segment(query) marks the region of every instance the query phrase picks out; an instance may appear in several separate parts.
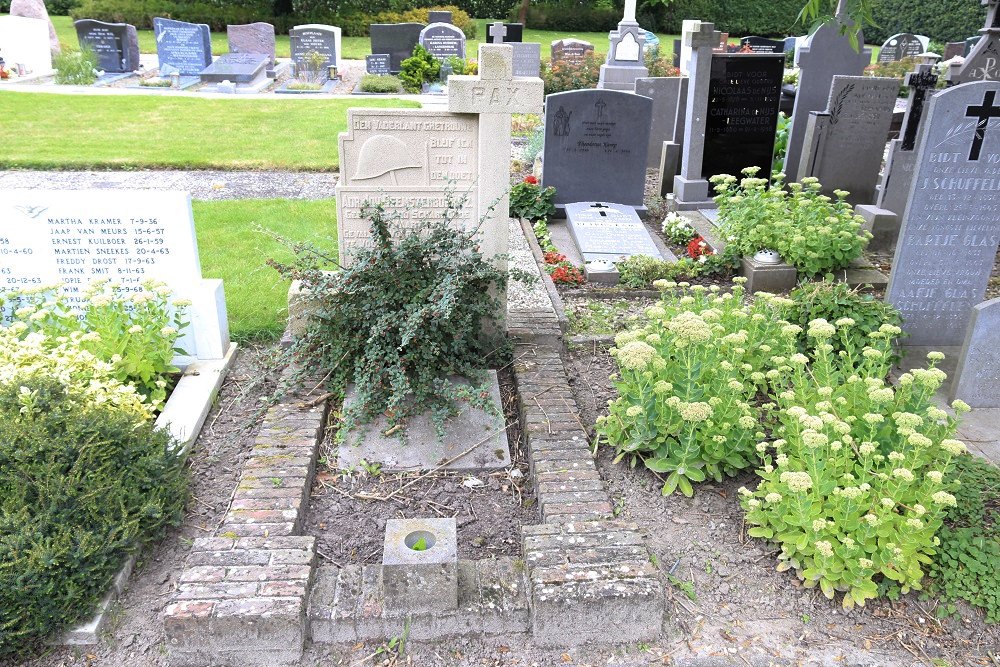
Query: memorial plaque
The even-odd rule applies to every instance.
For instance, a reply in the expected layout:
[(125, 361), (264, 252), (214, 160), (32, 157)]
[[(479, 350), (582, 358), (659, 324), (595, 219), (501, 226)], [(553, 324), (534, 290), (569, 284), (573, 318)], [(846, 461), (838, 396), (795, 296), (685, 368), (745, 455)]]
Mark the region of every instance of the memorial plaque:
[(541, 64), (540, 57), (541, 44), (537, 43), (529, 43), (517, 42), (510, 45), (513, 47), (513, 76), (518, 77), (539, 77)]
[(265, 22), (256, 22), (251, 24), (239, 25), (227, 25), (227, 32), (229, 53), (248, 54), (263, 54), (269, 57), (268, 66), (274, 66), (276, 57), (275, 44), (275, 30), (273, 25)]
[(976, 82), (952, 87), (935, 94), (926, 107), (922, 134), (920, 138), (913, 185), (897, 243), (886, 299), (902, 312), (907, 337), (902, 344), (916, 346), (957, 347), (963, 344), (973, 308), (981, 302), (996, 259), (1000, 228), (1000, 82)]
[(341, 39), (341, 30), (337, 27), (319, 24), (307, 24), (293, 27), (289, 32), (292, 60), (296, 63), (297, 71), (301, 68), (307, 54), (314, 52), (321, 54), (325, 58), (321, 73), (323, 79), (327, 79), (329, 67), (339, 67), (339, 59)]
[(470, 228), (478, 224), (477, 218), (479, 123), (477, 115), (413, 109), (348, 109), (348, 132), (340, 134), (341, 179), (336, 188), (337, 221), (341, 264), (350, 263), (353, 252), (360, 247), (370, 247), (370, 224), (361, 217), (362, 206), (367, 202), (387, 201), (390, 209), (403, 215), (399, 224), (405, 228), (412, 228), (429, 218), (440, 216), (447, 208), (447, 190), (454, 188), (457, 198), (468, 192), (469, 198), (456, 222)]
[(758, 165), (762, 178), (770, 175), (784, 69), (784, 54), (714, 54), (712, 58), (705, 129), (702, 178), (708, 179), (717, 174), (728, 174), (740, 177), (742, 169)]
[(224, 81), (240, 84), (249, 84), (255, 82), (264, 75), (271, 59), (265, 54), (241, 53), (229, 53), (216, 58), (212, 64), (201, 72), (200, 76), (202, 81), (208, 83), (220, 83)]
[(551, 44), (550, 56), (553, 63), (560, 61), (578, 62), (584, 59), (587, 53), (594, 54), (594, 45), (588, 42), (581, 40), (569, 39), (555, 40)]
[(647, 168), (655, 169), (660, 167), (663, 142), (681, 142), (683, 132), (678, 133), (678, 119), (683, 116), (685, 107), (688, 81), (688, 77), (649, 77), (635, 79), (635, 93), (653, 100), (651, 119), (651, 125), (647, 155)]
[(1000, 344), (1000, 298), (978, 304), (973, 309), (965, 342), (958, 360), (958, 366), (952, 384), (950, 400), (961, 399), (974, 408), (1000, 408)]
[(884, 63), (893, 62), (909, 58), (918, 56), (926, 51), (925, 44), (923, 40), (919, 36), (908, 33), (901, 33), (891, 37), (883, 44), (878, 57), (878, 63)]
[(652, 100), (632, 93), (608, 90), (578, 90), (549, 95), (546, 99), (545, 122), (543, 185), (556, 187), (556, 206), (561, 207), (568, 203), (590, 200), (611, 202), (643, 208), (648, 145), (651, 124)]
[(809, 176), (818, 178), (826, 195), (833, 196), (833, 190), (845, 190), (849, 192), (847, 201), (853, 205), (873, 203), (878, 176), (881, 169), (894, 109), (900, 86), (898, 80), (889, 78), (834, 76), (826, 112), (811, 112), (804, 142), (804, 148), (796, 180)]
[(633, 255), (646, 255), (662, 260), (662, 255), (652, 239), (649, 232), (633, 207), (595, 202), (575, 202), (566, 204), (567, 223), (572, 236), (585, 262), (604, 260), (615, 262)]
[(199, 358), (221, 358), (229, 344), (220, 280), (206, 294), (199, 261), (190, 198), (187, 192), (104, 190), (55, 191), (43, 190), (8, 190), (0, 200), (0, 218), (6, 223), (0, 231), (0, 292), (62, 283), (70, 306), (77, 309), (84, 304), (84, 294), (92, 281), (105, 279), (121, 285), (124, 291), (141, 291), (143, 282), (152, 279), (166, 283), (177, 298), (191, 299), (191, 326), (178, 345), (190, 355)]
[(366, 73), (382, 75), (387, 75), (391, 73), (391, 58), (389, 54), (370, 54), (366, 56)]
[(157, 17), (153, 19), (154, 34), (156, 40), (158, 60), (161, 76), (173, 71), (192, 76), (200, 74), (212, 61), (210, 32), (208, 24), (197, 24)]
[(455, 25), (443, 23), (429, 25), (421, 30), (419, 37), (419, 43), (437, 59), (444, 61), (452, 57), (465, 58), (465, 47), (466, 39), (462, 30)]
[(123, 73), (136, 71), (139, 67), (139, 52), (136, 27), (122, 23), (107, 23), (90, 19), (84, 19), (73, 22), (81, 46), (89, 46), (98, 58), (98, 68), (108, 73)]
[(421, 32), (425, 26), (418, 23), (405, 23), (401, 24), (371, 24), (370, 29), (371, 53), (376, 54), (390, 54), (390, 73), (400, 73), (402, 61), (411, 57), (414, 49), (419, 42)]
[(786, 44), (785, 40), (773, 40), (761, 37), (753, 36), (745, 37), (740, 40), (740, 47), (743, 52), (771, 54), (784, 53)]

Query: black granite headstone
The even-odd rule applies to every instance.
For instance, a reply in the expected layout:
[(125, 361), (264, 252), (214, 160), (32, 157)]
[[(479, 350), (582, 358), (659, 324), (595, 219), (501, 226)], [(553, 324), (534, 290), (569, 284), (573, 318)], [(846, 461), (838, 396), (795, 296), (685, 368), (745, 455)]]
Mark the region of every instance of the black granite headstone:
[(771, 168), (784, 69), (784, 54), (713, 54), (706, 120), (702, 177), (706, 179), (719, 174), (729, 174), (739, 177), (743, 169), (752, 166), (761, 167), (760, 177), (769, 177)]
[(919, 55), (925, 51), (923, 43), (917, 36), (909, 33), (901, 33), (891, 36), (882, 46), (877, 61), (880, 63), (886, 63), (899, 61), (906, 58), (915, 57)]
[(785, 51), (785, 40), (774, 40), (756, 36), (749, 36), (740, 39), (740, 44), (741, 50), (753, 53), (769, 53), (767, 54), (782, 53)]
[(410, 57), (415, 47), (419, 42), (420, 34), (425, 25), (417, 23), (404, 23), (400, 24), (371, 24), (370, 29), (371, 50), (373, 54), (390, 54), (390, 72), (395, 73), (401, 72), (401, 62)]
[(520, 23), (507, 23), (503, 25), (507, 30), (503, 40), (504, 43), (519, 42), (523, 42), (523, 33), (524, 25)]
[(391, 73), (390, 54), (371, 54), (366, 56), (366, 73), (383, 75)]
[(245, 53), (229, 53), (216, 58), (212, 64), (201, 72), (201, 81), (208, 83), (219, 83), (226, 80), (239, 84), (249, 84), (258, 79), (265, 71), (270, 62), (270, 58), (267, 54)]
[(429, 17), (428, 22), (429, 24), (436, 23), (453, 23), (452, 11), (443, 11), (439, 10), (437, 11), (429, 11)]
[(419, 35), (419, 43), (436, 58), (443, 61), (452, 57), (465, 58), (466, 39), (462, 30), (455, 25), (443, 23), (435, 23), (422, 29)]
[(211, 39), (208, 24), (197, 24), (157, 17), (153, 19), (153, 23), (159, 66), (161, 75), (171, 68), (183, 75), (197, 76), (212, 62)]
[(680, 61), (682, 46), (682, 41), (679, 39), (673, 39), (673, 51), (672, 66), (676, 68), (680, 68)]
[(332, 26), (327, 27), (319, 25), (302, 25), (289, 29), (289, 34), (292, 60), (296, 65), (297, 69), (302, 67), (307, 54), (314, 52), (321, 54), (325, 59), (322, 69), (322, 78), (328, 78), (328, 68), (337, 65), (337, 33)]
[(81, 46), (89, 46), (98, 58), (98, 68), (109, 73), (122, 73), (136, 71), (139, 67), (139, 52), (136, 28), (132, 25), (121, 23), (107, 23), (90, 19), (84, 19), (73, 22)]

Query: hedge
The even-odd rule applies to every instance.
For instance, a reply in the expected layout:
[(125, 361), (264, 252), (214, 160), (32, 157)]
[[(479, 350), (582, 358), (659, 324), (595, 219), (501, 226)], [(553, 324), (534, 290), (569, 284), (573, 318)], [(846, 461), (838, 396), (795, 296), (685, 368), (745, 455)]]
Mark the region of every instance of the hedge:
[(918, 0), (879, 0), (874, 7), (873, 16), (877, 26), (865, 28), (866, 43), (880, 44), (896, 33), (904, 32), (925, 35), (938, 42), (963, 41), (967, 38), (978, 35), (985, 22), (986, 8), (973, 0), (934, 0), (934, 2), (922, 2)]

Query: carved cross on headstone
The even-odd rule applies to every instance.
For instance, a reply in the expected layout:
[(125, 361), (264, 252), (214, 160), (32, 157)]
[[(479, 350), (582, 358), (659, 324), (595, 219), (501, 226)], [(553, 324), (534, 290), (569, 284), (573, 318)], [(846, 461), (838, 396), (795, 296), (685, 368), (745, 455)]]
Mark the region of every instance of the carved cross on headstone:
[(496, 44), (500, 44), (504, 43), (504, 38), (507, 34), (508, 31), (506, 26), (501, 22), (496, 22), (490, 25), (489, 32), (490, 36), (492, 39), (492, 43)]
[(986, 91), (982, 105), (977, 106), (975, 105), (967, 107), (967, 112), (966, 117), (978, 119), (974, 138), (970, 150), (969, 161), (978, 161), (989, 122), (993, 118), (1000, 118), (1000, 106), (995, 106), (996, 91)]
[(920, 64), (916, 71), (906, 74), (905, 85), (911, 89), (910, 100), (903, 126), (901, 149), (905, 151), (910, 151), (914, 149), (916, 139), (928, 91), (936, 88), (938, 77), (932, 65)]

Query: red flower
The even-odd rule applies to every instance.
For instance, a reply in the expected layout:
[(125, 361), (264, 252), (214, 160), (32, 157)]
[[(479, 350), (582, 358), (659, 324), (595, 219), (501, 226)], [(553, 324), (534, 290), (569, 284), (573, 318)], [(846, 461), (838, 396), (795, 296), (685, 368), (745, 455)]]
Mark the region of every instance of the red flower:
[(578, 285), (584, 283), (584, 277), (581, 271), (575, 267), (571, 266), (559, 266), (552, 272), (551, 277), (554, 283), (561, 284), (574, 284)]
[(687, 250), (688, 256), (693, 259), (697, 259), (702, 256), (709, 256), (714, 254), (710, 247), (702, 236), (697, 236), (688, 243)]
[(538, 185), (538, 179), (533, 175), (529, 175), (525, 177), (524, 182), (525, 183), (533, 185)]
[(565, 255), (559, 253), (554, 251), (544, 253), (544, 262), (547, 264), (558, 264), (561, 262), (566, 261)]

